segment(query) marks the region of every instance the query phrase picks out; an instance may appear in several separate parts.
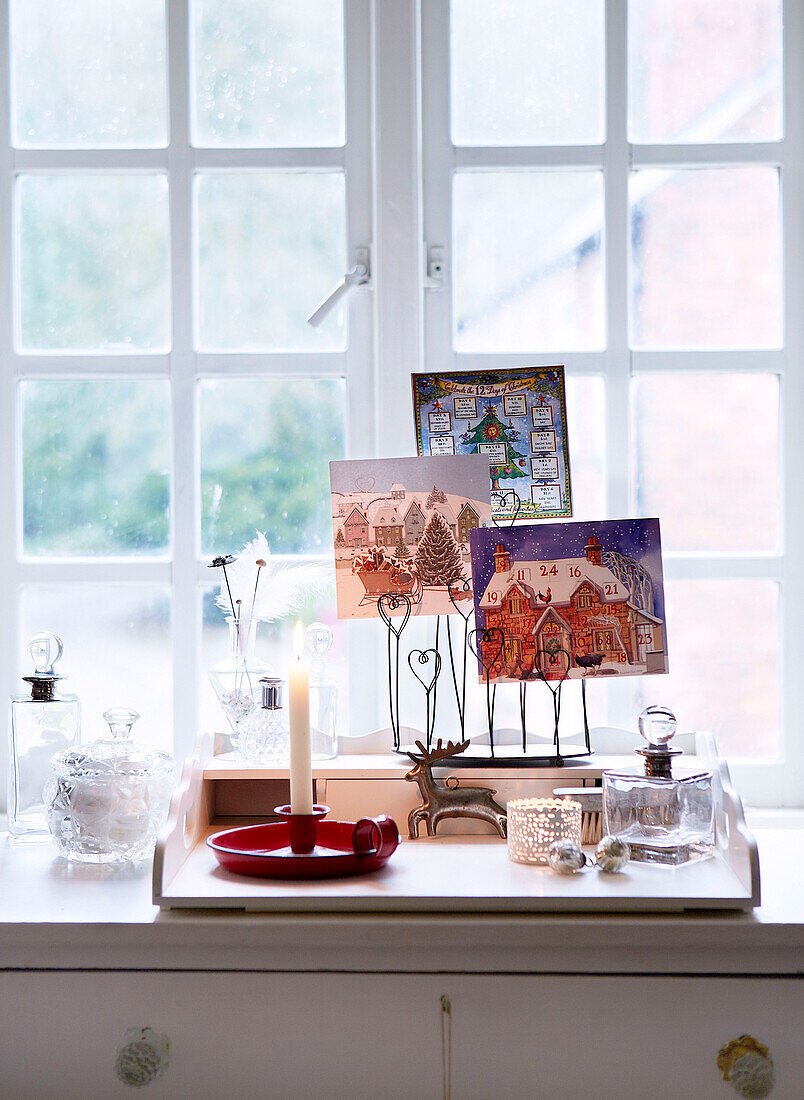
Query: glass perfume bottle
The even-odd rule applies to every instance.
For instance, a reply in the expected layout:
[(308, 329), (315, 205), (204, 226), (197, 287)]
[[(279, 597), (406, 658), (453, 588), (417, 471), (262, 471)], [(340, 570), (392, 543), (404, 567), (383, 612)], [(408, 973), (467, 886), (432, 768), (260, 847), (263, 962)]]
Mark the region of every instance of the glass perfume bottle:
[(48, 835), (43, 790), (50, 773), (50, 764), (54, 754), (75, 744), (80, 736), (80, 701), (76, 695), (56, 692), (56, 683), (64, 677), (54, 671), (54, 666), (63, 654), (62, 640), (48, 631), (35, 634), (28, 644), (27, 650), (34, 663), (34, 673), (23, 678), (31, 687), (30, 694), (13, 696), (10, 701), (10, 762), (8, 799), (9, 833), (16, 838), (45, 839)]
[(714, 850), (714, 794), (712, 773), (705, 770), (674, 777), (672, 770), (672, 759), (683, 751), (669, 746), (677, 726), (674, 714), (665, 707), (650, 706), (639, 717), (639, 731), (648, 746), (634, 750), (644, 758), (644, 773), (603, 772), (603, 832), (626, 841), (631, 848), (631, 860), (674, 866), (711, 855)]
[(329, 672), (329, 664), (326, 655), (333, 645), (334, 633), (323, 623), (317, 622), (310, 625), (305, 632), (305, 646), (310, 655), (309, 706), (311, 733), (311, 753), (313, 759), (329, 759), (335, 757), (338, 751), (337, 722), (338, 685)]
[(241, 722), (237, 748), (238, 754), (249, 763), (289, 766), (289, 744), (290, 738), (287, 714), (282, 705), (282, 679), (274, 677), (263, 677), (259, 682), (262, 694), (260, 706), (253, 709)]

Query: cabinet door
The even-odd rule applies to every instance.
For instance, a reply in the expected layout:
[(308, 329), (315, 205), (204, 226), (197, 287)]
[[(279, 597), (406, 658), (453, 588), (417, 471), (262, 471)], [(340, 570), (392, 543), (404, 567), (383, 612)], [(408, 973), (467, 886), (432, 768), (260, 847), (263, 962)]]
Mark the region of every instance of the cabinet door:
[[(0, 1030), (0, 1095), (18, 1100), (82, 1100), (132, 1095), (114, 1074), (116, 1052), (128, 1027), (150, 1027), (171, 1038), (171, 1058), (166, 1074), (149, 1085), (146, 1096), (209, 1100), (274, 1097), (284, 1100), (412, 1100), (442, 1097), (445, 1072), (451, 1066), (452, 1100), (561, 1098), (717, 1100), (737, 1095), (721, 1079), (715, 1061), (720, 1045), (747, 1031), (769, 1046), (777, 1070), (772, 1100), (801, 1100), (800, 1022), (804, 1014), (804, 985), (793, 979), (367, 975), (346, 974), (5, 972), (0, 978), (4, 1025)], [(450, 1015), (443, 1010), (441, 996), (449, 998)]]

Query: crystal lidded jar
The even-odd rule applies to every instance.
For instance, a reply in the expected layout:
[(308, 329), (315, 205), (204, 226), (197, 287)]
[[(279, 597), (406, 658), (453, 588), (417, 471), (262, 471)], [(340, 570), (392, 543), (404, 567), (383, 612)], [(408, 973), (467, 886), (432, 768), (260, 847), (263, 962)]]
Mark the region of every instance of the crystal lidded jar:
[(64, 653), (61, 639), (49, 632), (40, 632), (32, 638), (27, 648), (34, 664), (34, 672), (23, 678), (31, 687), (30, 694), (11, 696), (9, 721), (10, 755), (8, 798), (9, 832), (16, 839), (46, 839), (48, 835), (43, 789), (50, 774), (51, 761), (54, 755), (76, 743), (80, 736), (80, 701), (76, 695), (57, 691), (57, 684), (63, 677), (53, 668)]
[(133, 738), (131, 729), (139, 714), (126, 708), (115, 708), (105, 712), (104, 717), (109, 726), (109, 734), (83, 746), (61, 752), (53, 759), (51, 776), (46, 787), (48, 825), (56, 850), (68, 859), (80, 862), (111, 863), (134, 861), (152, 854), (158, 833), (166, 819), (173, 786), (174, 759), (168, 753), (148, 747)]

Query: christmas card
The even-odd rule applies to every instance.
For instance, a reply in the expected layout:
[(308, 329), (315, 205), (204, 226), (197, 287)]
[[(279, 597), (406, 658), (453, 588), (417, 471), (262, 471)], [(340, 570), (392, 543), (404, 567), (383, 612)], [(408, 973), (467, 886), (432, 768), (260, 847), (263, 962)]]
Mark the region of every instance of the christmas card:
[(564, 374), (563, 366), (554, 366), (412, 375), (415, 428), (419, 455), (483, 454), (490, 463), (492, 505), (495, 519), (571, 517), (572, 511)]
[(471, 549), (477, 627), (489, 629), (479, 655), (481, 681), (488, 666), (493, 682), (508, 682), (667, 673), (668, 663), (659, 519), (630, 519), (626, 520), (529, 525), (472, 532)]
[[(376, 618), (379, 601), (384, 595), (407, 594), (413, 615), (436, 615), (456, 612), (455, 602), (472, 600), (469, 536), (472, 530), (491, 525), (488, 459), (479, 454), (452, 457), (360, 460), (330, 462), (330, 471), (338, 617), (343, 618)], [(404, 614), (406, 603), (385, 598), (381, 607), (389, 614)]]

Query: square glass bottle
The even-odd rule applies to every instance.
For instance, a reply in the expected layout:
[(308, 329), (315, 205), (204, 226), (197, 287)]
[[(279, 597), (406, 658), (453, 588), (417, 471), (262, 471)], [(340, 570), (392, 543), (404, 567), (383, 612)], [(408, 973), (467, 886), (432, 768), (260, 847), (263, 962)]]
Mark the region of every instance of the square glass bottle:
[(677, 727), (675, 717), (667, 708), (653, 706), (643, 711), (639, 721), (640, 733), (648, 743), (647, 747), (635, 750), (645, 761), (644, 774), (603, 771), (603, 832), (629, 843), (632, 860), (674, 866), (711, 855), (714, 850), (714, 803), (713, 774), (707, 771), (677, 777), (672, 775), (672, 757), (680, 754), (682, 750), (668, 747)]
[(53, 670), (63, 651), (63, 644), (57, 636), (43, 631), (32, 638), (27, 648), (34, 664), (34, 673), (22, 678), (31, 685), (31, 694), (11, 696), (9, 729), (10, 743), (10, 761), (8, 791), (9, 833), (16, 838), (46, 839), (49, 833), (45, 815), (44, 788), (50, 774), (50, 763), (56, 753), (77, 743), (80, 736), (80, 702), (77, 695), (57, 692), (56, 683), (64, 678)]

